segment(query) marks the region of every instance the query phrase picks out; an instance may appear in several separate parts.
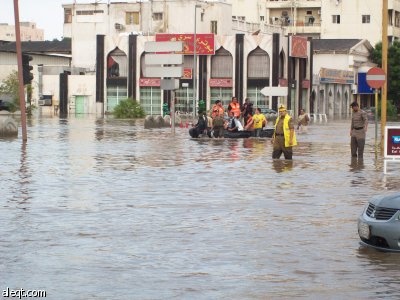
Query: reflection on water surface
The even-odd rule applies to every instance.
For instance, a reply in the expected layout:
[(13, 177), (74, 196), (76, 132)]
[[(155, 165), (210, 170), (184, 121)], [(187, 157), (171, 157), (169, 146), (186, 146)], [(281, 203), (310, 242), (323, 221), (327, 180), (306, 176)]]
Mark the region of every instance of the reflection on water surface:
[(67, 119), (41, 118), (32, 120), (28, 128), (28, 143), (24, 145), (19, 139), (0, 141), (5, 159), (2, 163), (0, 178), (2, 190), (0, 217), (0, 249), (1, 267), (0, 288), (47, 289), (49, 299), (256, 299), (292, 298), (369, 299), (400, 297), (400, 283), (398, 277), (399, 255), (359, 247), (356, 220), (371, 195), (398, 190), (399, 184), (398, 169), (393, 174), (383, 175), (381, 158), (375, 159), (373, 125), (370, 126), (364, 161), (351, 161), (347, 121), (311, 125), (307, 134), (298, 135), (299, 145), (295, 150), (293, 161), (271, 160), (272, 146), (269, 139), (191, 140), (186, 129), (177, 128), (173, 137), (169, 128), (144, 130), (142, 120), (134, 121), (72, 117)]

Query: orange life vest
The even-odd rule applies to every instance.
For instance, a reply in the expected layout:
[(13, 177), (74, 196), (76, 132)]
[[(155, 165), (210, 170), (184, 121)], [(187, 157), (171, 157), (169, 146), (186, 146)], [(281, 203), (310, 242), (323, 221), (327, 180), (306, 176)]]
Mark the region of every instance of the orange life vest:
[(250, 123), (254, 122), (253, 121), (253, 117), (251, 116), (249, 116), (247, 120), (246, 126), (246, 130), (250, 130), (250, 131), (254, 130), (254, 123), (250, 126), (249, 127)]
[(211, 116), (213, 119), (216, 115), (216, 111), (218, 111), (220, 116), (223, 116), (224, 112), (224, 111), (223, 107), (222, 107), (218, 105), (214, 104), (211, 111)]
[(231, 110), (234, 114), (234, 116), (240, 116), (241, 112), (240, 105), (241, 104), (232, 102), (228, 105), (231, 107)]

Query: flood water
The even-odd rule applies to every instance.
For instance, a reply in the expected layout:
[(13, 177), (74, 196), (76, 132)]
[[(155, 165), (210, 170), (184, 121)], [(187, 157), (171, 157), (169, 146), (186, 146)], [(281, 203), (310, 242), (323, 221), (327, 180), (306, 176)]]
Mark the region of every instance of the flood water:
[(143, 121), (134, 121), (70, 117), (66, 119), (41, 117), (28, 121), (28, 141), (25, 146), (20, 139), (0, 140), (2, 157), (0, 179), (0, 289), (47, 290), (47, 299), (294, 299), (400, 299), (400, 254), (380, 252), (360, 246), (357, 231), (357, 219), (371, 195), (398, 191), (400, 184), (400, 165), (388, 165), (389, 174), (383, 175), (383, 157), (374, 153), (374, 125), (370, 124), (363, 162), (352, 162), (350, 156), (349, 120), (312, 124), (306, 134), (298, 134), (299, 146), (295, 148), (292, 162), (271, 159), (272, 147), (269, 139), (190, 139), (186, 128), (177, 128), (173, 137), (170, 129), (144, 129)]

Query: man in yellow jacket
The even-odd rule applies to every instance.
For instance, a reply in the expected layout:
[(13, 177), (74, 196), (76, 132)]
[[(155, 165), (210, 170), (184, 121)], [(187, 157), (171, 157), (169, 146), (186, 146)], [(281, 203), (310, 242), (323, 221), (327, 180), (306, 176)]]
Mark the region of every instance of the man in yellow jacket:
[(292, 147), (297, 145), (296, 135), (294, 129), (294, 122), (291, 116), (288, 115), (286, 108), (283, 104), (279, 108), (279, 116), (276, 121), (275, 125), (275, 129), (272, 141), (273, 145), (273, 149), (272, 158), (275, 159), (280, 159), (282, 152), (286, 160), (291, 160), (293, 154)]

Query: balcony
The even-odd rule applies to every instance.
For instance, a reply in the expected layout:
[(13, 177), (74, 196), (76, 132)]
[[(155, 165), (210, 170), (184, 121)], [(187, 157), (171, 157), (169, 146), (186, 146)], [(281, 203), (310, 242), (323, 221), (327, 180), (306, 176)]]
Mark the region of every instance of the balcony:
[(267, 9), (286, 8), (288, 9), (296, 7), (299, 8), (320, 8), (322, 4), (321, 5), (322, 0), (278, 0), (272, 1), (274, 0), (270, 0), (266, 2), (266, 7)]

